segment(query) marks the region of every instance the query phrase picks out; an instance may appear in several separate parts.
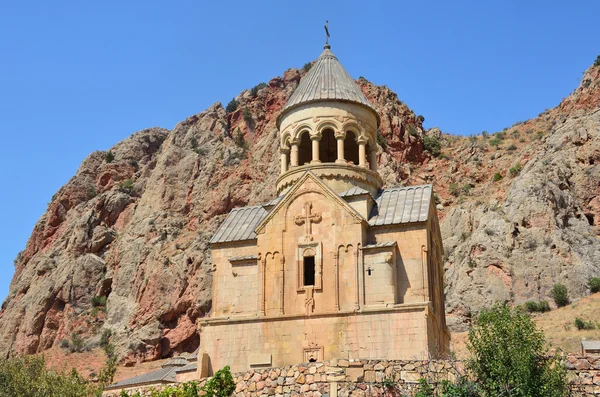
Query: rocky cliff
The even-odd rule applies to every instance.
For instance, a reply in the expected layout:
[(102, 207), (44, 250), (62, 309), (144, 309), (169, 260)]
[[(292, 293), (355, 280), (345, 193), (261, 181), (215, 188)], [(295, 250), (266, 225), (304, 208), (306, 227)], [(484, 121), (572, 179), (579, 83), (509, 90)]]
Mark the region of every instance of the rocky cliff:
[[(193, 351), (199, 344), (194, 322), (210, 310), (211, 262), (207, 242), (229, 210), (237, 206), (257, 204), (274, 198), (278, 170), (276, 117), (305, 72), (293, 69), (265, 84), (240, 93), (236, 110), (227, 112), (220, 103), (179, 123), (172, 131), (154, 128), (138, 132), (106, 152), (95, 152), (85, 159), (74, 177), (58, 191), (36, 225), (24, 251), (17, 256), (10, 292), (0, 311), (0, 355), (40, 352), (79, 336), (90, 346), (98, 344), (104, 329), (113, 331), (112, 340), (125, 364), (168, 356), (174, 352)], [(387, 185), (435, 183), (446, 256), (446, 303), (451, 327), (463, 329), (471, 313), (495, 300), (519, 301), (546, 297), (553, 282), (565, 282), (574, 297), (586, 294), (586, 277), (600, 274), (600, 66), (588, 69), (580, 87), (556, 108), (498, 134), (463, 137), (444, 135), (437, 129), (423, 131), (422, 120), (387, 88), (375, 86), (362, 78), (357, 83), (381, 113), (381, 145), (378, 155), (380, 171)], [(438, 138), (443, 152), (436, 158), (424, 149), (424, 139)]]

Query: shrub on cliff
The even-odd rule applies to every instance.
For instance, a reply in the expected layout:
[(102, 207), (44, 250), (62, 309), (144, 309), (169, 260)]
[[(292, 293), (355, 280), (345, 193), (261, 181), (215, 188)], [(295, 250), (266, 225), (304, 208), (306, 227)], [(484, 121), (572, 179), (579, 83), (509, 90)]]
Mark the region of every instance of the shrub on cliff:
[(595, 293), (600, 292), (600, 277), (590, 277), (588, 281), (588, 286), (590, 289), (591, 293)]
[(475, 378), (483, 397), (511, 396), (516, 397), (565, 397), (568, 393), (568, 383), (566, 377), (566, 371), (558, 356), (550, 355), (543, 333), (537, 329), (535, 324), (528, 314), (517, 309), (513, 309), (506, 305), (497, 304), (490, 309), (484, 309), (478, 316), (469, 332), (467, 345), (472, 357), (468, 362), (468, 366)]
[(600, 66), (600, 56), (599, 54), (594, 63), (594, 66)]
[(263, 82), (262, 82), (257, 85), (253, 87), (250, 91), (251, 95), (254, 97), (256, 97), (259, 91), (264, 88), (267, 87), (267, 84)]
[(111, 163), (114, 159), (115, 157), (113, 153), (109, 150), (105, 155), (105, 159), (106, 163)]
[(435, 137), (425, 136), (423, 139), (424, 150), (428, 151), (430, 153), (435, 157), (439, 156), (441, 152), (441, 145), (440, 141), (436, 138)]
[(574, 320), (575, 327), (579, 330), (590, 330), (595, 329), (595, 327), (594, 323), (590, 321), (586, 321), (578, 317)]
[(569, 304), (568, 292), (567, 287), (562, 284), (558, 283), (551, 288), (550, 294), (557, 306), (561, 307), (565, 306)]
[(547, 301), (543, 300), (539, 300), (541, 301), (529, 301), (525, 302), (525, 307), (528, 312), (545, 312), (550, 311), (550, 307)]
[(238, 109), (238, 103), (234, 97), (228, 104), (226, 107), (226, 111), (227, 113), (231, 113)]

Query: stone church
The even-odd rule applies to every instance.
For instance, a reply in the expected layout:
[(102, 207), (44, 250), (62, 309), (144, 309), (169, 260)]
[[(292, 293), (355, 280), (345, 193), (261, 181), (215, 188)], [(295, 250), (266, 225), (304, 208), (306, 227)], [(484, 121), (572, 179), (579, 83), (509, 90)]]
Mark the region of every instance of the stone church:
[(210, 316), (199, 321), (200, 355), (205, 357), (209, 373), (227, 365), (235, 372), (253, 368), (276, 367), (312, 361), (372, 358), (383, 359), (422, 358), (447, 353), (450, 339), (445, 322), (443, 283), (443, 247), (431, 185), (385, 188), (377, 169), (377, 134), (379, 115), (327, 45), (323, 52), (291, 96), (278, 117), (281, 171), (276, 183), (277, 198), (262, 205), (233, 209), (211, 240), (213, 267), (212, 309)]

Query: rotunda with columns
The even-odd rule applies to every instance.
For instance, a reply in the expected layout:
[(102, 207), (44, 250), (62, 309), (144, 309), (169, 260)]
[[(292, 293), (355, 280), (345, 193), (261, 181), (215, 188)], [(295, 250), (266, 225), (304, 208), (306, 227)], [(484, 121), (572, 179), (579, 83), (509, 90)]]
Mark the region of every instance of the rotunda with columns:
[(280, 133), (281, 174), (277, 182), (277, 194), (283, 194), (309, 169), (326, 182), (338, 194), (354, 186), (359, 186), (374, 195), (382, 186), (382, 180), (377, 171), (377, 130), (379, 123), (379, 116), (368, 100), (331, 51), (330, 46), (326, 45), (322, 53), (289, 99), (279, 116), (277, 122)]

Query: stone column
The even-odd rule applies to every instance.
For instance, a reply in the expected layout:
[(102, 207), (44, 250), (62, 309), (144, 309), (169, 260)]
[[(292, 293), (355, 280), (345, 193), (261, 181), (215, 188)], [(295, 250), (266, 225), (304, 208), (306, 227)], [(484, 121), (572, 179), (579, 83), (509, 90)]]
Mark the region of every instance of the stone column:
[(367, 139), (362, 136), (358, 138), (359, 152), (359, 166), (362, 167), (366, 167), (366, 147)]
[(312, 159), (311, 163), (319, 163), (321, 162), (319, 158), (319, 143), (321, 136), (322, 135), (319, 134), (311, 136), (312, 146)]
[(373, 171), (377, 171), (377, 151), (376, 147), (373, 147), (370, 152), (370, 159), (369, 157), (370, 169)]
[(281, 174), (287, 172), (288, 168), (288, 159), (289, 151), (291, 151), (287, 148), (280, 148), (280, 152), (281, 170)]
[(260, 305), (260, 314), (261, 316), (265, 316), (266, 311), (265, 311), (266, 289), (266, 258), (262, 258), (261, 260), (260, 258), (261, 272), (261, 282)]
[(344, 145), (345, 133), (343, 131), (336, 133), (335, 136), (337, 144), (337, 158), (336, 163), (341, 163), (345, 164), (346, 163), (344, 151)]
[(297, 140), (295, 140), (291, 142), (291, 157), (290, 166), (293, 167), (297, 167), (298, 165), (298, 146), (299, 144)]

